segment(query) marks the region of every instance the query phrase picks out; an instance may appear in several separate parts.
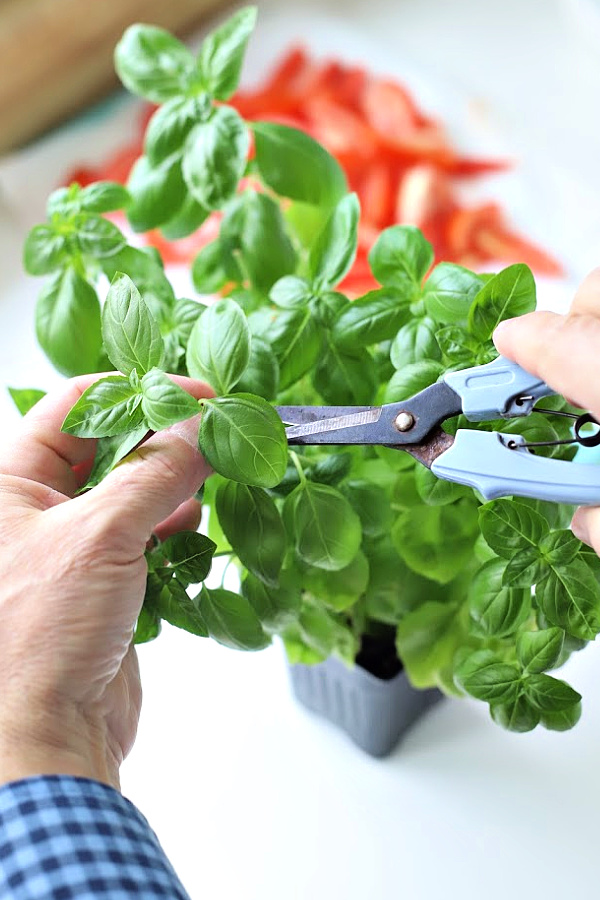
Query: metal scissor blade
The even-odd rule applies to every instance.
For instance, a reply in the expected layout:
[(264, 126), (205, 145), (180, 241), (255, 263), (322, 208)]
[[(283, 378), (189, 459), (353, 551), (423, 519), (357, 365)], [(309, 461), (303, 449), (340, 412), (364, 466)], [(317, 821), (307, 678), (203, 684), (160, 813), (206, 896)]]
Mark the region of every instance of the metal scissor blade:
[[(286, 429), (286, 434), (289, 440), (326, 434), (328, 435), (341, 430), (371, 425), (378, 421), (382, 411), (381, 407), (373, 407), (363, 411), (331, 418), (321, 419), (304, 424), (292, 425)], [(356, 435), (358, 443), (363, 441), (364, 435)], [(340, 436), (341, 442), (345, 443), (344, 436)]]
[(365, 406), (279, 406), (274, 408), (284, 423), (290, 425), (303, 425), (322, 420), (326, 420), (368, 411), (379, 407)]

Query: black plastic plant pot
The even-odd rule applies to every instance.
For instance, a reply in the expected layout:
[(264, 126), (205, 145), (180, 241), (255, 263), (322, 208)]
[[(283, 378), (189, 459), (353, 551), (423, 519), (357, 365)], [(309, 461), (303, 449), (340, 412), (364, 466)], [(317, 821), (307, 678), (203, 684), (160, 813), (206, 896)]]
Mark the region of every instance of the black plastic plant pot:
[(410, 684), (404, 670), (385, 680), (374, 675), (357, 664), (351, 669), (332, 656), (322, 663), (311, 665), (296, 664), (289, 666), (292, 690), (298, 701), (308, 709), (324, 717), (345, 731), (362, 750), (374, 757), (381, 758), (390, 754), (413, 724), (433, 705), (444, 697), (438, 689), (417, 690)]

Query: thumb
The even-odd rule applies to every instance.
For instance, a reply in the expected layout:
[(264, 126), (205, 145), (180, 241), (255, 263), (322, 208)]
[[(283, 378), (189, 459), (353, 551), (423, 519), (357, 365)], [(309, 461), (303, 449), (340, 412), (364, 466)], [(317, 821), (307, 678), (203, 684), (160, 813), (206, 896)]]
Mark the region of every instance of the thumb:
[(600, 415), (600, 360), (598, 350), (600, 343), (600, 319), (589, 314), (564, 316), (549, 312), (533, 312), (518, 318), (503, 322), (494, 332), (494, 341), (499, 353), (515, 361), (530, 373), (540, 377), (555, 391), (581, 407), (586, 408), (596, 416)]
[(142, 549), (156, 526), (170, 515), (199, 489), (211, 471), (198, 449), (198, 435), (200, 416), (195, 416), (154, 435), (128, 456), (95, 488), (78, 498), (102, 530), (107, 529), (126, 543)]

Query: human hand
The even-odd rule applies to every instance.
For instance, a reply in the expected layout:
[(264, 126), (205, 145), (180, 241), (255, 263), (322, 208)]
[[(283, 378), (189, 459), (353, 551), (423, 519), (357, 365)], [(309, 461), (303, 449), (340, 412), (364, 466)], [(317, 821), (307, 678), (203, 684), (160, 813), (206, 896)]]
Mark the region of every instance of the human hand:
[[(569, 399), (573, 404), (587, 409), (600, 421), (600, 267), (590, 273), (577, 290), (569, 312), (566, 316), (540, 311), (500, 323), (494, 335), (494, 341), (499, 352), (543, 380), (558, 393)], [(571, 525), (574, 534), (600, 554), (600, 508), (578, 508)]]
[[(92, 375), (72, 379), (61, 392), (46, 396), (28, 414), (0, 448), (0, 740), (0, 784), (37, 774), (61, 773), (90, 777), (119, 787), (118, 767), (134, 743), (141, 705), (141, 688), (136, 652), (131, 640), (145, 591), (146, 576), (145, 547), (152, 533), (161, 537), (199, 524), (199, 504), (192, 498), (210, 472), (197, 447), (198, 418), (194, 418), (150, 437), (98, 486), (86, 493), (75, 497), (91, 466), (97, 442), (73, 437), (59, 431), (65, 415), (87, 387), (100, 376)], [(196, 398), (213, 395), (209, 386), (178, 376), (176, 382)]]

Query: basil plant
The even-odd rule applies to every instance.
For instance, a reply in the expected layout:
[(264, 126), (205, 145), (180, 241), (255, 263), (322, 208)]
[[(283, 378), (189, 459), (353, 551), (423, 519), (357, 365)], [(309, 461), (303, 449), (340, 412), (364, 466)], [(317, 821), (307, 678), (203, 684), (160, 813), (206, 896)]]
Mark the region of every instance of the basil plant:
[[(496, 354), (490, 335), (500, 320), (535, 309), (536, 285), (527, 266), (513, 265), (494, 275), (480, 275), (454, 264), (434, 263), (432, 247), (416, 228), (398, 225), (381, 232), (370, 253), (370, 267), (380, 287), (350, 301), (339, 288), (355, 257), (360, 209), (336, 160), (306, 133), (280, 124), (244, 121), (228, 102), (237, 87), (245, 47), (255, 22), (255, 10), (247, 7), (207, 37), (197, 56), (164, 30), (140, 24), (128, 29), (115, 50), (116, 69), (126, 88), (158, 106), (147, 126), (143, 154), (134, 167), (126, 187), (108, 181), (56, 190), (48, 199), (47, 222), (32, 228), (23, 251), (26, 271), (47, 278), (36, 308), (38, 343), (63, 375), (116, 370), (87, 389), (62, 426), (69, 434), (98, 438), (97, 458), (86, 488), (93, 487), (149, 433), (202, 412), (198, 445), (215, 472), (203, 490), (209, 533), (183, 532), (148, 550), (147, 591), (135, 634), (136, 643), (157, 637), (162, 621), (237, 649), (260, 650), (279, 635), (292, 662), (314, 664), (333, 654), (352, 666), (369, 637), (394, 648), (413, 685), (484, 700), (495, 722), (512, 731), (572, 728), (581, 714), (580, 694), (552, 673), (600, 631), (600, 563), (567, 529), (571, 510), (542, 502), (504, 499), (484, 504), (471, 489), (439, 480), (405, 453), (382, 447), (304, 447), (290, 450), (274, 404), (377, 404), (405, 400), (453, 369), (489, 362)], [(198, 297), (177, 297), (155, 249), (135, 247), (104, 213), (123, 209), (133, 232), (159, 229), (168, 240), (192, 234), (215, 210), (221, 213), (219, 235), (196, 255), (191, 274)], [(537, 411), (524, 420), (471, 426), (519, 432), (538, 442), (570, 437), (568, 420)], [(240, 569), (240, 592), (204, 585), (214, 555), (227, 556)], [(167, 373), (188, 375), (212, 385), (215, 398), (197, 401), (175, 384)], [(42, 392), (13, 390), (16, 402), (24, 412)], [(573, 448), (559, 444), (547, 452), (571, 459)], [(565, 401), (553, 397), (545, 408), (562, 411)]]

